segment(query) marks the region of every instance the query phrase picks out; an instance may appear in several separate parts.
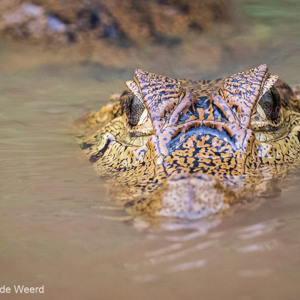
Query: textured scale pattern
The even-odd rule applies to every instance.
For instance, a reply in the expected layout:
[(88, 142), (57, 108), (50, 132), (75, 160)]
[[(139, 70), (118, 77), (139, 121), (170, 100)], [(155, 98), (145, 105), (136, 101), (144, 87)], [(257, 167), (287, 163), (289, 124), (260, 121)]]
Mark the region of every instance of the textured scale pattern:
[[(104, 178), (112, 195), (126, 204), (126, 208), (135, 214), (143, 214), (188, 217), (201, 217), (221, 210), (249, 193), (264, 191), (270, 179), (285, 175), (288, 169), (299, 162), (300, 103), (297, 89), (293, 90), (275, 75), (270, 75), (266, 65), (261, 65), (256, 68), (227, 77), (215, 80), (197, 81), (170, 78), (141, 70), (135, 70), (134, 81), (127, 81), (127, 90), (121, 95), (113, 95), (110, 102), (99, 111), (88, 115), (79, 121), (83, 128), (83, 133), (79, 140), (84, 151), (100, 176)], [(252, 115), (259, 110), (259, 101), (271, 88), (276, 89), (280, 96), (280, 112), (281, 124), (275, 126), (271, 124), (258, 130), (251, 127)], [(130, 93), (138, 98), (145, 107), (147, 114), (146, 120), (135, 126), (130, 126), (125, 110), (135, 113), (134, 107), (126, 107)]]

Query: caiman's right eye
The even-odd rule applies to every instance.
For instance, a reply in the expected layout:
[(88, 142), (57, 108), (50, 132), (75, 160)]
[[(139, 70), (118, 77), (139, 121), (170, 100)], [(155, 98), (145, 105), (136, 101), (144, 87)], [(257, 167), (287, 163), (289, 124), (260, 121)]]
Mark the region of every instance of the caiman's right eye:
[(130, 92), (127, 96), (125, 102), (126, 102), (125, 107), (125, 111), (128, 121), (129, 125), (134, 126), (138, 125), (144, 111), (146, 109), (143, 103), (139, 100), (137, 96)]
[(122, 143), (130, 146), (139, 147), (144, 146), (147, 142), (150, 135), (154, 134), (152, 122), (145, 106), (140, 98), (131, 91), (125, 90), (120, 97), (122, 112), (123, 116), (123, 120), (126, 124), (127, 130), (123, 131), (124, 135), (120, 135), (121, 140), (122, 138)]
[(141, 97), (136, 83), (132, 81), (126, 82), (128, 88), (123, 93), (120, 97), (123, 119), (127, 128), (128, 137), (123, 140), (123, 142), (129, 145), (133, 145), (138, 146), (144, 145), (148, 139), (150, 135), (154, 134), (153, 124), (147, 109)]

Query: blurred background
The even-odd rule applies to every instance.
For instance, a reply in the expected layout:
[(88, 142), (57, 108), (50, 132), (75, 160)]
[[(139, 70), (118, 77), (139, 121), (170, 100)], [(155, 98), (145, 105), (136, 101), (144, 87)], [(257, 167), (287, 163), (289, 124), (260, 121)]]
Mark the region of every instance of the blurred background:
[[(45, 287), (45, 295), (30, 295), (30, 299), (205, 299), (273, 300), (299, 299), (300, 241), (299, 168), (294, 168), (283, 181), (278, 180), (271, 183), (273, 188), (251, 202), (237, 205), (226, 216), (219, 215), (196, 221), (157, 218), (153, 219), (141, 218), (130, 219), (121, 205), (112, 200), (75, 141), (78, 130), (73, 125), (75, 119), (92, 110), (97, 110), (106, 103), (111, 93), (120, 93), (124, 88), (124, 81), (132, 79), (134, 69), (139, 68), (165, 75), (195, 79), (212, 79), (252, 68), (262, 63), (268, 63), (271, 73), (277, 74), (291, 85), (300, 84), (299, 64), (300, 36), (300, 0), (82, 0), (0, 0), (0, 267), (0, 285), (12, 286), (16, 284)], [(23, 299), (23, 295), (12, 294), (1, 295), (1, 299)]]
[(211, 0), (196, 1), (186, 0), (129, 0), (125, 1), (115, 0), (67, 0), (62, 2), (53, 0), (0, 0), (0, 31), (2, 38), (1, 44), (21, 51), (30, 65), (30, 52), (40, 50), (41, 57), (34, 56), (34, 61), (56, 61), (60, 58), (66, 63), (75, 61), (101, 64), (102, 67), (118, 68), (131, 71), (135, 68), (145, 68), (158, 73), (167, 73), (177, 76), (199, 76), (202, 71), (208, 77), (239, 70), (257, 65), (263, 62), (269, 64), (284, 77), (293, 79), (297, 75), (299, 64), (298, 56), (299, 50), (299, 9), (300, 5), (298, 0), (289, 0), (284, 2), (277, 0), (272, 1), (268, 0), (259, 1)]

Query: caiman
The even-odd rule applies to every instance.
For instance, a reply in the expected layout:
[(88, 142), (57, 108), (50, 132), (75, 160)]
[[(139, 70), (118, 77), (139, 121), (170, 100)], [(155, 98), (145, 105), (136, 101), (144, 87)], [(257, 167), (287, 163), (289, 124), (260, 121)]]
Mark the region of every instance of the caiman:
[(241, 199), (250, 195), (254, 197), (257, 193), (264, 191), (270, 179), (285, 176), (288, 169), (299, 161), (300, 145), (300, 102), (297, 91), (274, 75), (270, 74), (266, 65), (261, 65), (250, 70), (215, 80), (196, 81), (181, 79), (175, 79), (136, 69), (134, 79), (126, 82), (127, 87), (121, 95), (112, 94), (110, 102), (99, 111), (91, 113), (79, 120), (85, 129), (79, 139), (82, 148), (100, 176), (105, 178), (111, 195), (125, 202), (125, 207), (135, 214), (144, 214), (196, 218), (220, 211)]

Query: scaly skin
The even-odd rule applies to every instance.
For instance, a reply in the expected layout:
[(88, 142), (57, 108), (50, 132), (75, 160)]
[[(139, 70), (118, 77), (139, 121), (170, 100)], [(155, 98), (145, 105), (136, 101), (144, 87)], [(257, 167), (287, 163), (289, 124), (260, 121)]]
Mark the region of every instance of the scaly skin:
[(132, 213), (196, 218), (219, 211), (246, 195), (251, 191), (251, 195), (265, 191), (270, 179), (285, 175), (288, 168), (298, 162), (300, 149), (300, 101), (290, 87), (275, 75), (270, 75), (266, 65), (261, 65), (256, 68), (214, 81), (201, 81), (177, 80), (136, 69), (134, 80), (126, 82), (128, 87), (121, 96), (113, 95), (110, 103), (100, 110), (81, 119), (80, 123), (85, 129), (80, 139), (81, 146), (100, 176), (105, 178), (112, 194), (117, 198), (123, 200)]

